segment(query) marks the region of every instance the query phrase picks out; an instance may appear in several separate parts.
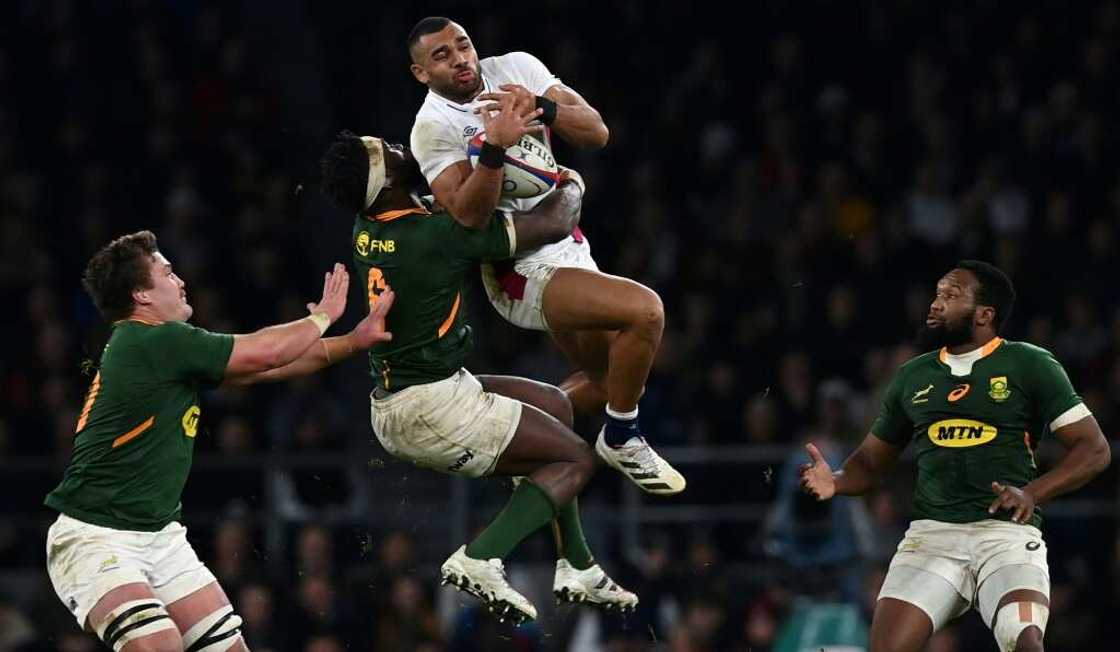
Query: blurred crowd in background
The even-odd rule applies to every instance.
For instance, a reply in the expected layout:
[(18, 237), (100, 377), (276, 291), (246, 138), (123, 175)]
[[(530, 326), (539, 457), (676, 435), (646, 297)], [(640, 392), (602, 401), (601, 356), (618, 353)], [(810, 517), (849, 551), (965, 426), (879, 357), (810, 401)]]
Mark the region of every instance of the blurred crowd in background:
[[(238, 333), (302, 315), (329, 263), (349, 260), (350, 219), (317, 195), (317, 155), (342, 127), (404, 143), (425, 90), (409, 75), (405, 37), (425, 14), (447, 15), (465, 25), (481, 55), (531, 51), (602, 112), (612, 136), (604, 151), (578, 152), (557, 144), (558, 157), (589, 181), (582, 224), (601, 268), (655, 287), (666, 303), (667, 331), (641, 408), (643, 425), (658, 446), (756, 447), (774, 459), (735, 467), (689, 465), (688, 505), (753, 504), (767, 515), (758, 520), (644, 526), (637, 554), (622, 549), (608, 510), (619, 501), (621, 480), (604, 470), (589, 491), (589, 535), (605, 567), (643, 599), (639, 613), (624, 619), (564, 608), (516, 631), (498, 625), (465, 600), (436, 589), (435, 568), (461, 542), (431, 538), (447, 479), (395, 464), (371, 440), (366, 396), (371, 386), (360, 360), (288, 385), (212, 392), (205, 400), (197, 453), (205, 463), (186, 488), (183, 514), (194, 544), (235, 603), (252, 650), (326, 652), (337, 650), (793, 650), (787, 635), (807, 601), (846, 605), (856, 628), (866, 627), (886, 562), (907, 523), (912, 467), (870, 498), (818, 505), (797, 495), (794, 473), (801, 443), (812, 438), (836, 464), (862, 439), (893, 368), (916, 353), (912, 335), (925, 317), (937, 278), (961, 258), (986, 258), (1011, 274), (1020, 295), (1006, 335), (1052, 349), (1111, 439), (1120, 425), (1120, 317), (1114, 260), (1119, 226), (1120, 2), (759, 2), (739, 14), (669, 1), (546, 2), (516, 7), (467, 2), (342, 5), (301, 1), (21, 1), (9, 4), (0, 27), (0, 296), (6, 306), (0, 360), (0, 466), (5, 488), (0, 522), (0, 650), (91, 650), (98, 644), (80, 632), (46, 581), (42, 538), (54, 515), (40, 505), (68, 460), (78, 408), (108, 330), (79, 286), (80, 272), (95, 249), (122, 233), (151, 227), (187, 287), (196, 325)], [(1073, 498), (1044, 512), (1053, 584), (1048, 649), (1085, 650), (1120, 638), (1114, 607), (1120, 600), (1117, 473), (1110, 470)], [(569, 369), (544, 334), (518, 330), (498, 319), (475, 286), (469, 304), (477, 341), (471, 369), (559, 381)], [(990, 635), (973, 613), (933, 641), (937, 651), (995, 649)], [(527, 545), (525, 582), (549, 586), (551, 573), (544, 536)], [(496, 483), (471, 521), (482, 523), (505, 491)], [(284, 455), (312, 461), (280, 473), (267, 460)], [(331, 453), (370, 461), (359, 468), (329, 463)], [(362, 304), (355, 291), (346, 324), (358, 319)]]

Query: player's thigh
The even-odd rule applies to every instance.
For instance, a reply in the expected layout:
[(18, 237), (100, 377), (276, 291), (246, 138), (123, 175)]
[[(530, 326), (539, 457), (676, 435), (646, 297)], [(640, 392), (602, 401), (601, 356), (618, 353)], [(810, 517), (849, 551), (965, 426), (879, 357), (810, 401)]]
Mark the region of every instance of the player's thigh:
[(489, 375), (478, 375), (477, 378), (485, 391), (502, 395), (535, 407), (555, 418), (570, 428), (573, 420), (571, 403), (565, 393), (559, 388), (550, 384), (515, 376)]
[(527, 475), (546, 465), (560, 463), (582, 464), (593, 468), (595, 458), (589, 445), (560, 421), (531, 405), (524, 405), (519, 423), (512, 439), (499, 458), (494, 473), (501, 475)]
[(187, 528), (174, 521), (155, 534), (152, 549), (153, 567), (150, 573), (153, 590), (165, 605), (182, 635), (185, 647), (200, 652), (216, 652), (239, 649), (241, 620), (234, 612), (227, 597), (213, 574), (201, 561), (187, 538)]
[(891, 598), (880, 598), (876, 605), (872, 620), (870, 652), (920, 652), (933, 634), (933, 628), (929, 616), (917, 606), (902, 600)]
[(103, 595), (91, 608), (87, 619), (89, 627), (108, 647), (118, 652), (175, 651), (184, 649), (183, 640), (165, 605), (159, 600), (151, 586), (145, 582), (135, 582), (115, 587)]
[[(946, 560), (940, 557), (924, 560), (928, 567), (939, 572), (920, 567), (894, 563), (889, 569), (879, 593), (873, 625), (873, 641), (878, 640), (880, 648), (885, 651), (921, 649), (932, 634), (968, 609), (969, 601), (954, 584), (944, 577), (947, 572)], [(959, 569), (960, 574), (968, 573), (966, 565), (962, 562)], [(877, 640), (875, 632), (874, 623), (878, 623)], [(912, 560), (921, 563), (922, 559)]]
[(217, 581), (214, 581), (167, 605), (171, 617), (182, 633), (184, 647), (202, 652), (210, 652), (248, 650), (240, 635), (241, 619), (235, 612), (225, 592)]
[(549, 329), (557, 331), (604, 330), (624, 330), (636, 323), (661, 324), (663, 320), (663, 308), (659, 296), (650, 289), (632, 280), (587, 269), (563, 267), (557, 269), (543, 290), (542, 310)]
[(986, 624), (991, 626), (1000, 600), (1008, 593), (1018, 590), (1029, 590), (1039, 593), (1047, 606), (1050, 592), (1050, 585), (1047, 555), (1048, 551), (1041, 532), (1032, 526), (992, 520), (973, 523), (972, 554), (977, 561), (977, 608)]
[[(61, 514), (48, 531), (46, 543), (47, 572), (56, 594), (72, 613), (80, 627), (92, 632), (131, 595), (152, 596), (148, 573), (152, 564), (151, 554), (153, 533), (121, 530), (94, 525)], [(163, 608), (161, 603), (155, 607), (156, 611)]]

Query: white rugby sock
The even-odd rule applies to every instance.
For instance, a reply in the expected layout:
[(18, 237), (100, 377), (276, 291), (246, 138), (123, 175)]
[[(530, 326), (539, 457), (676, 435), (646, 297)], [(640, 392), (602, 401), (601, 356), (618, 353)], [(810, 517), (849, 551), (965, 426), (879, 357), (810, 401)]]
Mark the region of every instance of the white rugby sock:
[(614, 419), (627, 421), (636, 419), (638, 416), (638, 409), (636, 406), (632, 411), (626, 412), (620, 412), (613, 410), (608, 404), (605, 409), (605, 411), (608, 416)]

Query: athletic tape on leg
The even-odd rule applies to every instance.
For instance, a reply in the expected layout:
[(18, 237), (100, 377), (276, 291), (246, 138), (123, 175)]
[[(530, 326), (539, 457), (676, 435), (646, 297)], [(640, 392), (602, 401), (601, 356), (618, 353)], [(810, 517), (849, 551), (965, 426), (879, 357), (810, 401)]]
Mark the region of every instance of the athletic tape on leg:
[(1031, 626), (1037, 626), (1044, 635), (1049, 615), (1049, 608), (1041, 603), (1025, 601), (1007, 603), (997, 611), (994, 626), (992, 630), (1001, 652), (1013, 652), (1022, 631)]
[(154, 598), (123, 602), (111, 611), (96, 628), (97, 636), (116, 652), (120, 652), (127, 644), (137, 639), (165, 630), (175, 630), (176, 626), (160, 600)]
[(193, 626), (183, 635), (184, 646), (185, 652), (218, 652), (226, 650), (233, 646), (240, 638), (239, 631), (243, 621), (234, 612), (232, 606), (226, 605), (210, 613)]

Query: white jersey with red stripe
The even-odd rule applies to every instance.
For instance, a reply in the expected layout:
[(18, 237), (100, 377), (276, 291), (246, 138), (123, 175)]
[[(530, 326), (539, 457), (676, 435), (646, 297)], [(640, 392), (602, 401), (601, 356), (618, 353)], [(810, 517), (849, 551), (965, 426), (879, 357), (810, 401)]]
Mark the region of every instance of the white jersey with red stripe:
[[(483, 130), (483, 122), (473, 110), (487, 103), (473, 100), (462, 104), (446, 99), (430, 90), (418, 112), (410, 135), (410, 147), (426, 179), (431, 183), (451, 165), (468, 159), (468, 142)], [(500, 85), (514, 84), (523, 86), (535, 95), (543, 95), (548, 89), (563, 83), (538, 59), (527, 52), (512, 52), (504, 55), (485, 58), (480, 61), (482, 88), (481, 93), (500, 92)], [(518, 262), (548, 263), (568, 259), (564, 252), (573, 247), (587, 246), (577, 229), (574, 235), (532, 251), (520, 253)], [(549, 194), (547, 192), (539, 196), (525, 199), (501, 198), (496, 208), (505, 211), (528, 211)], [(551, 135), (547, 127), (544, 134), (545, 145), (551, 150)]]

